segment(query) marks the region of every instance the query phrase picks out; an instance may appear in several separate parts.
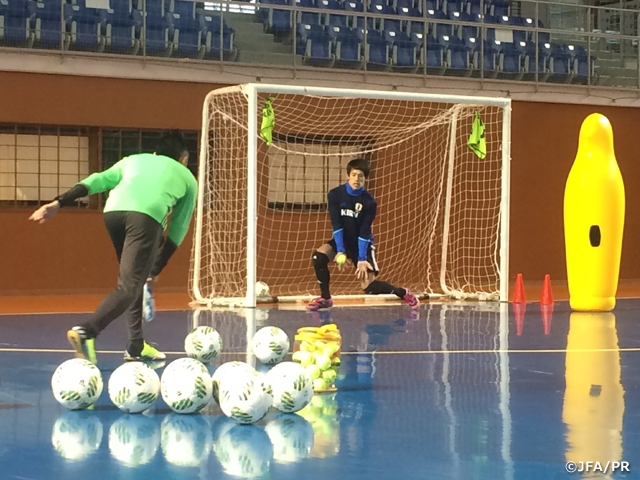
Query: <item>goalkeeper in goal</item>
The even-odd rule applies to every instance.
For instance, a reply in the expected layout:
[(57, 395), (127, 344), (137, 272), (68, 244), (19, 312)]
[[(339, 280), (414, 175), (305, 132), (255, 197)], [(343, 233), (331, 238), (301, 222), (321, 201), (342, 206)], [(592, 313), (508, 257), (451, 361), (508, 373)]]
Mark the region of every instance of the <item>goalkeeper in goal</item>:
[(348, 258), (356, 268), (356, 276), (364, 292), (371, 295), (394, 294), (405, 302), (413, 309), (419, 308), (419, 299), (406, 288), (398, 287), (376, 279), (379, 270), (375, 257), (375, 249), (371, 228), (377, 212), (377, 204), (375, 199), (365, 188), (365, 183), (369, 176), (370, 168), (367, 160), (359, 158), (350, 161), (347, 166), (347, 182), (329, 191), (328, 196), (328, 206), (334, 237), (316, 250), (311, 258), (320, 288), (321, 296), (311, 301), (306, 308), (313, 311), (332, 307), (333, 303), (330, 292), (330, 280), (329, 263), (334, 260), (340, 270)]

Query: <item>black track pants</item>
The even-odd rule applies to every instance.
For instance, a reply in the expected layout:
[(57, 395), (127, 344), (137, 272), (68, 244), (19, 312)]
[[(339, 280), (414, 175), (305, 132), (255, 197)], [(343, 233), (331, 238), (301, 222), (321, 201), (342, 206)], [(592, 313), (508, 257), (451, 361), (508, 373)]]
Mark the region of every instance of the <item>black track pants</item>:
[(114, 320), (126, 311), (129, 334), (129, 344), (126, 350), (132, 355), (139, 355), (143, 347), (142, 321), (142, 314), (143, 288), (153, 266), (163, 233), (162, 225), (148, 215), (136, 212), (109, 212), (104, 215), (105, 224), (114, 247), (120, 267), (117, 288), (106, 297), (84, 326), (89, 336), (96, 337)]

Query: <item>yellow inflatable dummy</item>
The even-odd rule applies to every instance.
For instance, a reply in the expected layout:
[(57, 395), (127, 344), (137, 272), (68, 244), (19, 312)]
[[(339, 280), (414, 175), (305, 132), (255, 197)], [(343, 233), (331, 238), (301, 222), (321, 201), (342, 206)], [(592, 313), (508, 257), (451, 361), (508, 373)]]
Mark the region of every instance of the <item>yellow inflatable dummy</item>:
[(598, 113), (587, 116), (581, 127), (577, 154), (566, 183), (564, 198), (564, 223), (567, 270), (571, 309), (578, 311), (611, 311), (615, 306), (617, 292), (625, 211), (625, 194), (623, 180), (615, 157), (612, 128), (609, 119)]

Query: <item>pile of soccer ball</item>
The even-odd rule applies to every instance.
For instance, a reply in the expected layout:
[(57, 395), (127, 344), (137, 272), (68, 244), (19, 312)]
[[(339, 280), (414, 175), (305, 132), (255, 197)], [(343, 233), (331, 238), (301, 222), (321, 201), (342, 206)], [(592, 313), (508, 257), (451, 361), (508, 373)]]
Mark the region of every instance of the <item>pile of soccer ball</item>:
[[(142, 362), (125, 363), (116, 369), (109, 378), (108, 392), (111, 402), (125, 413), (142, 413), (153, 407), (160, 396), (171, 410), (177, 413), (186, 414), (199, 412), (214, 400), (226, 416), (241, 424), (255, 423), (265, 417), (271, 407), (285, 413), (297, 412), (309, 403), (314, 393), (314, 382), (309, 369), (296, 362), (281, 362), (289, 351), (290, 343), (285, 332), (276, 327), (264, 327), (255, 334), (252, 344), (253, 353), (259, 361), (266, 365), (275, 365), (265, 374), (260, 373), (247, 363), (237, 361), (224, 363), (210, 375), (206, 365), (219, 356), (222, 350), (222, 338), (213, 327), (201, 326), (190, 332), (185, 339), (185, 350), (187, 357), (178, 359), (168, 364), (160, 378), (154, 370)], [(54, 396), (61, 405), (72, 410), (86, 409), (97, 401), (103, 390), (103, 379), (97, 367), (85, 359), (72, 359), (61, 364), (54, 372), (51, 383)]]

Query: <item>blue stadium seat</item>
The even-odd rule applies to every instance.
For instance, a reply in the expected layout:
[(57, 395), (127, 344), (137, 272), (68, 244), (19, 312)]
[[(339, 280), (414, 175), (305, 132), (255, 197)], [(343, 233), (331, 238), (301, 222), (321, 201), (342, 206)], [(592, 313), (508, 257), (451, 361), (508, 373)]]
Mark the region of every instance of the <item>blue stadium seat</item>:
[(87, 8), (84, 0), (78, 0), (77, 5), (71, 5), (67, 20), (70, 25), (70, 48), (76, 50), (84, 50), (101, 52), (104, 51), (106, 44), (107, 9)]
[(407, 71), (411, 73), (415, 73), (420, 65), (418, 56), (419, 48), (414, 44), (410, 42), (396, 42), (392, 48), (392, 59), (391, 63), (395, 70)]
[(463, 2), (460, 0), (447, 0), (444, 4), (442, 9), (444, 13), (448, 15), (449, 17), (452, 13), (457, 12), (462, 12), (463, 10)]
[(523, 70), (521, 51), (512, 43), (508, 44), (503, 44), (499, 53), (498, 62), (499, 70), (503, 73), (515, 76), (518, 79), (522, 78)]
[(267, 31), (276, 35), (282, 35), (287, 34), (291, 31), (292, 27), (292, 12), (288, 10), (270, 9), (268, 18)]
[(346, 35), (339, 38), (336, 43), (335, 51), (336, 63), (337, 65), (352, 68), (362, 68), (363, 62), (361, 51), (361, 44), (359, 38), (354, 34)]
[[(180, 58), (182, 57), (202, 59), (205, 55), (208, 29), (206, 20), (203, 21), (196, 13), (195, 3), (187, 1), (175, 0), (173, 4), (173, 13), (168, 13), (174, 30), (173, 37), (174, 50)], [(211, 22), (212, 29), (219, 33), (220, 17), (216, 16), (218, 28), (215, 28), (213, 18)]]
[(504, 16), (510, 16), (510, 5), (508, 1), (504, 0), (491, 0), (488, 12), (492, 15), (497, 17)]
[(487, 40), (483, 42), (478, 40), (476, 43), (476, 49), (474, 52), (474, 68), (480, 70), (480, 69), (484, 70), (484, 76), (487, 77), (495, 78), (498, 72), (498, 64), (497, 66), (498, 55), (495, 42)]
[(368, 68), (381, 69), (379, 68), (387, 69), (390, 65), (390, 46), (386, 41), (382, 32), (377, 30), (368, 29), (366, 32), (366, 39), (364, 37), (364, 30), (359, 28), (359, 35), (363, 42), (366, 40), (365, 46), (365, 58)]
[(332, 49), (332, 39), (326, 34), (321, 36), (319, 35), (307, 39), (305, 53), (303, 59), (303, 63), (307, 65), (329, 67), (333, 66), (334, 61), (334, 57)]
[(28, 2), (24, 0), (0, 0), (0, 44), (19, 46), (31, 47), (36, 39), (31, 27), (32, 12), (28, 7)]
[(306, 48), (307, 40), (315, 38), (319, 38), (321, 39), (328, 35), (325, 30), (324, 26), (316, 24), (298, 24), (296, 27), (296, 53), (303, 56), (306, 55)]
[(577, 45), (565, 45), (565, 51), (570, 56), (571, 64), (571, 70), (574, 77), (581, 83), (585, 83), (590, 76), (594, 81), (596, 77), (595, 64), (596, 57), (592, 55), (589, 59), (588, 56), (588, 52), (583, 46)]
[[(374, 4), (369, 7), (369, 12), (380, 15), (396, 16), (395, 8), (389, 5)], [(389, 24), (393, 24), (391, 28), (400, 28), (400, 19), (392, 19), (374, 18), (374, 24), (375, 28), (380, 30), (384, 29), (385, 22)]]
[(534, 80), (536, 71), (538, 72), (538, 80), (545, 81), (547, 76), (546, 66), (548, 55), (540, 49), (537, 49), (538, 55), (538, 59), (536, 63), (536, 47), (534, 43), (530, 42), (525, 44), (526, 50), (524, 56), (523, 65), (525, 74), (528, 75), (527, 79)]
[(427, 16), (431, 21), (432, 25), (432, 34), (437, 37), (442, 36), (453, 36), (453, 25), (438, 23), (437, 20), (449, 20), (449, 17), (443, 12), (439, 10), (430, 10), (427, 12)]
[(321, 17), (319, 13), (315, 12), (297, 12), (297, 17), (296, 23), (319, 24), (321, 23)]
[(67, 49), (69, 44), (69, 37), (66, 31), (66, 23), (64, 31), (62, 30), (63, 25), (61, 12), (62, 8), (61, 0), (46, 0), (46, 2), (30, 2), (29, 4), (32, 9), (35, 20), (35, 44), (42, 48)]
[(342, 8), (340, 3), (336, 0), (317, 0), (316, 3), (317, 8), (322, 9), (335, 10), (339, 10)]
[(458, 74), (462, 73), (467, 76), (471, 74), (472, 69), (470, 47), (462, 40), (459, 37), (455, 36), (444, 36), (437, 39), (437, 42), (443, 46), (444, 50), (445, 62), (447, 69), (456, 71)]
[(433, 36), (427, 36), (427, 44), (426, 51), (422, 48), (422, 55), (428, 72), (436, 72), (439, 74), (443, 74), (446, 69), (445, 57), (444, 53), (445, 51), (444, 46), (439, 43)]
[(545, 44), (542, 49), (549, 54), (548, 68), (549, 74), (549, 80), (569, 82), (573, 75), (570, 67), (571, 61), (569, 54), (567, 53), (562, 45), (553, 43), (549, 44)]
[(412, 19), (415, 21), (420, 21), (422, 14), (417, 8), (413, 7), (402, 6), (397, 8), (397, 12), (398, 16), (403, 17), (400, 21), (400, 26), (403, 31), (409, 31)]
[(141, 46), (141, 40), (143, 19), (141, 11), (133, 8), (131, 0), (110, 0), (111, 8), (107, 13), (106, 40), (106, 48), (111, 52), (118, 53), (137, 54)]
[(334, 26), (349, 27), (350, 25), (349, 19), (350, 20), (349, 16), (340, 14), (327, 14), (326, 25), (329, 26)]
[(147, 0), (147, 7), (146, 18), (144, 22), (144, 31), (140, 34), (143, 41), (142, 47), (146, 55), (157, 56), (170, 57), (175, 49), (175, 36), (176, 30), (173, 21), (174, 19), (171, 13), (165, 12), (163, 2), (158, 2), (155, 0)]
[[(392, 6), (394, 6), (398, 12), (402, 9), (412, 10), (415, 9), (419, 11), (418, 6), (414, 0), (395, 0), (392, 4)], [(419, 5), (422, 2), (418, 2)]]
[[(469, 25), (459, 25), (456, 29), (454, 26), (454, 34), (455, 34), (462, 38), (466, 35), (472, 37), (478, 36), (478, 27)], [(471, 15), (465, 11), (460, 12), (452, 12), (449, 16), (450, 19), (454, 21), (465, 22), (475, 22), (475, 18)]]

